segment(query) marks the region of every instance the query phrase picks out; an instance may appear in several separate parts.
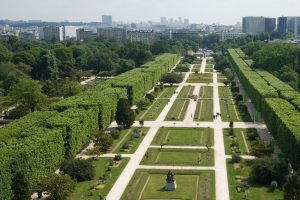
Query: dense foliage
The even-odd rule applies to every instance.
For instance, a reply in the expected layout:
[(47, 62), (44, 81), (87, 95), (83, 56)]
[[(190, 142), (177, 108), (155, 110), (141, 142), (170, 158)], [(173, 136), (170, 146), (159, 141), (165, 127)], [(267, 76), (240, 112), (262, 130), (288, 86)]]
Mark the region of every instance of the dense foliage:
[(35, 187), (51, 173), (57, 169), (65, 159), (72, 159), (86, 144), (90, 142), (91, 137), (100, 130), (107, 128), (114, 119), (119, 99), (129, 99), (136, 101), (140, 100), (160, 79), (162, 75), (172, 68), (180, 56), (172, 54), (165, 54), (158, 57), (153, 61), (146, 64), (140, 69), (135, 69), (115, 77), (114, 79), (105, 81), (92, 86), (76, 95), (62, 100), (56, 103), (51, 107), (51, 111), (46, 111), (34, 112), (0, 129), (0, 151), (1, 155), (0, 164), (0, 199), (8, 200), (13, 198), (12, 186), (14, 182), (15, 173), (22, 172), (20, 176), (24, 176), (28, 183), (30, 189)]
[(250, 68), (252, 60), (246, 59), (244, 53), (239, 49), (229, 49), (230, 57), (233, 66), (237, 74), (247, 93), (256, 107), (262, 114), (265, 120), (267, 126), (271, 133), (277, 141), (278, 145), (296, 169), (300, 167), (299, 159), (300, 161), (300, 127), (299, 120), (300, 122), (299, 101), (300, 97), (299, 93), (290, 86), (277, 78), (268, 72), (261, 69), (257, 70)]
[(243, 47), (244, 52), (253, 59), (253, 67), (266, 70), (274, 75), (281, 80), (287, 83), (295, 89), (298, 90), (300, 86), (299, 78), (300, 68), (300, 47), (296, 45), (287, 43), (274, 43), (252, 42), (254, 43), (249, 43)]

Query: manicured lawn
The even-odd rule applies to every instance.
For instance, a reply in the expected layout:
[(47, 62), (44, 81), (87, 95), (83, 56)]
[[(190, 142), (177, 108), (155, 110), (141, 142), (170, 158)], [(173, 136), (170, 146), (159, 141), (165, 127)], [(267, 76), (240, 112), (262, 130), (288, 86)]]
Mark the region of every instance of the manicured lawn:
[(198, 74), (190, 74), (190, 76), (188, 78), (187, 83), (212, 83), (213, 81), (213, 77), (211, 73), (200, 73)]
[(192, 95), (195, 88), (194, 86), (184, 86), (178, 95), (177, 98), (187, 98), (191, 95)]
[(223, 83), (223, 81), (227, 79), (224, 75), (220, 74), (218, 74), (218, 83)]
[(199, 73), (201, 65), (200, 64), (196, 64), (196, 66), (195, 64), (192, 71), (194, 72), (198, 71)]
[(173, 94), (174, 94), (177, 87), (164, 87), (163, 91), (161, 93), (158, 97), (159, 98), (171, 98)]
[[(228, 156), (229, 155), (237, 153), (239, 154), (246, 155), (250, 153), (251, 149), (250, 141), (248, 140), (247, 135), (248, 132), (257, 132), (256, 129), (233, 129), (234, 133), (234, 136), (230, 136), (229, 133), (229, 129), (223, 129), (224, 142), (225, 148), (225, 152)], [(248, 147), (249, 153), (247, 150)], [(246, 146), (247, 143), (247, 148)]]
[(248, 112), (244, 114), (245, 113), (240, 112), (235, 102), (232, 98), (232, 94), (229, 87), (219, 87), (219, 94), (221, 110), (222, 118), (223, 121), (238, 121), (251, 122), (252, 120)]
[(203, 128), (160, 128), (155, 137), (152, 143), (152, 145), (161, 145), (161, 144), (173, 146), (203, 146), (207, 145), (212, 146), (214, 142), (213, 141), (214, 137), (213, 136), (213, 129)]
[(200, 98), (213, 98), (213, 87), (211, 86), (203, 86), (200, 88), (199, 97)]
[(188, 100), (176, 99), (170, 110), (165, 119), (167, 121), (179, 121), (184, 119), (186, 112), (187, 109), (190, 101), (188, 98)]
[(141, 163), (143, 165), (168, 165), (172, 166), (175, 165), (182, 166), (180, 165), (197, 166), (213, 166), (214, 162), (214, 152), (212, 148), (208, 153), (207, 150), (182, 149), (170, 149), (162, 148), (164, 149), (149, 148)]
[(166, 170), (137, 170), (126, 189), (121, 199), (124, 200), (135, 200), (142, 199), (140, 200), (153, 199), (185, 199), (198, 200), (215, 199), (215, 179), (213, 171), (195, 171), (175, 170), (173, 171), (175, 175), (174, 178), (176, 182), (177, 186), (176, 191), (164, 191), (164, 187), (166, 184), (166, 174), (169, 172)]
[(211, 64), (206, 64), (205, 71), (206, 72), (213, 72), (213, 65)]
[[(237, 176), (245, 178), (248, 178), (251, 171), (251, 167), (252, 161), (244, 161), (243, 164), (243, 168), (235, 169), (232, 163), (228, 159), (227, 164), (228, 178), (230, 197), (231, 200), (239, 200), (244, 199), (244, 195), (246, 195), (242, 192), (237, 192), (236, 187), (238, 183)], [(278, 189), (273, 192), (272, 193), (269, 189), (269, 185), (259, 185), (255, 184), (250, 181), (248, 181), (248, 182), (250, 186), (249, 192), (247, 194), (248, 200), (282, 200), (283, 198), (283, 193), (282, 191)]]
[[(113, 152), (114, 153), (120, 153), (124, 154), (129, 153), (134, 153), (139, 146), (142, 141), (149, 130), (149, 128), (134, 128), (133, 128), (126, 132), (128, 133), (122, 141), (120, 141), (118, 145)], [(132, 134), (133, 133), (135, 129), (140, 130), (142, 134), (141, 137), (137, 138), (134, 138)], [(131, 146), (129, 149), (123, 148), (125, 144), (130, 144)]]
[(194, 120), (197, 121), (213, 121), (213, 100), (207, 99), (200, 99), (202, 100), (198, 100), (196, 109), (194, 115)]
[(232, 93), (231, 95), (230, 87), (218, 87), (219, 91), (219, 98), (232, 98)]
[(153, 104), (145, 111), (140, 113), (136, 117), (137, 120), (142, 119), (146, 121), (152, 121), (156, 120), (156, 119), (159, 115), (163, 109), (167, 104), (170, 101), (167, 99), (156, 99)]
[[(68, 199), (71, 200), (99, 200), (99, 195), (101, 192), (101, 195), (106, 196), (123, 170), (127, 163), (128, 163), (129, 159), (125, 158), (123, 158), (121, 163), (120, 166), (116, 167), (112, 167), (112, 169), (110, 172), (107, 170), (110, 162), (113, 158), (98, 158), (93, 161), (93, 165), (95, 170), (95, 174), (93, 179), (94, 180), (77, 183), (76, 186), (75, 190)], [(91, 186), (97, 185), (99, 177), (101, 177), (105, 174), (109, 175), (108, 176), (106, 183), (103, 188), (98, 190), (94, 189), (90, 190)]]

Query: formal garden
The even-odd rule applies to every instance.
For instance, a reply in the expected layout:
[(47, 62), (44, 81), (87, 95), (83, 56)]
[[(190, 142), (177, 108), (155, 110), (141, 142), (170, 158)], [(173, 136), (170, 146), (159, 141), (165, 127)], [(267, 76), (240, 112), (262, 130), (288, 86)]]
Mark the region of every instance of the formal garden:
[[(246, 160), (238, 162), (240, 163), (235, 163), (230, 160), (227, 160), (228, 183), (229, 185), (230, 199), (235, 200), (243, 199), (254, 200), (260, 199), (261, 200), (283, 200), (283, 192), (279, 185), (278, 181), (272, 180), (268, 183), (261, 183), (257, 180), (255, 176), (251, 174), (253, 170), (253, 163), (256, 161), (250, 160)], [(267, 180), (264, 175), (260, 178)], [(261, 173), (257, 173), (258, 177)], [(265, 171), (260, 170), (264, 173)]]
[(156, 119), (167, 104), (168, 104), (169, 100), (167, 99), (156, 99), (158, 100), (154, 100), (153, 104), (152, 104), (145, 110), (141, 112), (135, 117), (137, 121), (138, 120), (152, 121), (156, 120)]
[(212, 73), (193, 73), (192, 75), (191, 73), (187, 80), (187, 83), (212, 83), (213, 81), (213, 77)]
[(174, 170), (174, 179), (176, 182), (177, 186), (176, 190), (172, 191), (166, 191), (164, 188), (166, 184), (166, 176), (169, 172), (166, 170), (144, 170), (139, 169), (135, 173), (125, 191), (121, 199), (124, 200), (138, 200), (155, 199), (159, 200), (168, 199), (180, 199), (182, 200), (187, 199), (200, 200), (215, 199), (215, 179), (213, 171), (205, 171), (183, 170)]
[(243, 96), (239, 94), (232, 94), (230, 87), (219, 87), (219, 94), (221, 110), (221, 116), (223, 121), (239, 121), (250, 122), (252, 121), (251, 117), (248, 112), (247, 107), (243, 101)]
[(125, 167), (129, 160), (129, 159), (125, 158), (121, 158), (121, 160), (116, 159), (112, 158), (96, 158), (91, 160), (94, 172), (93, 177), (89, 180), (76, 183), (75, 189), (73, 193), (69, 196), (68, 200), (83, 200), (81, 199), (90, 200), (99, 200), (99, 195), (106, 196)]
[(157, 165), (178, 166), (213, 166), (214, 164), (214, 150), (210, 148), (208, 149), (186, 149), (182, 148), (178, 149), (173, 149), (167, 148), (161, 147), (163, 148), (149, 148), (144, 156), (143, 160), (141, 161), (141, 165)]
[(190, 99), (182, 100), (184, 99), (176, 99), (170, 110), (167, 115), (165, 119), (167, 121), (183, 121), (185, 117), (188, 106), (190, 102)]
[(199, 93), (199, 98), (213, 98), (213, 87), (211, 86), (201, 86)]
[(156, 97), (159, 98), (171, 98), (172, 96), (175, 92), (177, 88), (178, 87), (164, 87), (162, 92)]
[(205, 72), (212, 73), (214, 68), (213, 69), (214, 65), (212, 64), (206, 64), (205, 68)]
[(124, 154), (129, 153), (135, 153), (136, 150), (140, 144), (143, 140), (147, 133), (149, 129), (150, 128), (132, 128), (128, 130), (124, 130), (125, 133), (124, 136), (119, 142), (111, 151), (113, 153), (120, 153)]
[(179, 146), (213, 146), (214, 142), (213, 129), (209, 128), (168, 128), (164, 127), (159, 129), (153, 141), (152, 140), (152, 145), (157, 145), (162, 146), (160, 145)]
[(194, 115), (194, 120), (197, 121), (213, 121), (213, 117), (214, 113), (213, 114), (214, 109), (213, 104), (213, 100), (211, 99), (198, 99), (196, 109)]
[(180, 92), (177, 97), (179, 99), (184, 98), (188, 98), (192, 96), (193, 94), (193, 92), (195, 88), (194, 86), (183, 86), (182, 90)]
[(201, 64), (195, 64), (192, 71), (195, 72), (200, 72)]

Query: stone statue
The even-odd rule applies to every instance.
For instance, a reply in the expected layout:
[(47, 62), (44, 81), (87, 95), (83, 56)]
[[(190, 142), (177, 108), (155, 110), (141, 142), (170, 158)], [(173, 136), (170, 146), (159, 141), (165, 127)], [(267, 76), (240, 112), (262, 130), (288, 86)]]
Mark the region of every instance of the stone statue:
[(167, 175), (166, 182), (167, 182), (165, 188), (163, 188), (167, 191), (172, 191), (176, 190), (177, 184), (176, 186), (176, 182), (174, 178), (174, 174), (170, 169)]

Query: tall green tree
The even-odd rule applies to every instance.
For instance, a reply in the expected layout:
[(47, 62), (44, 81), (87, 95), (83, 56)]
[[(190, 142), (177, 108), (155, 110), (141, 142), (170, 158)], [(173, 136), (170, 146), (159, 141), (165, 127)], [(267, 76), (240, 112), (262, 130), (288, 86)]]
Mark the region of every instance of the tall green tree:
[(130, 128), (131, 126), (134, 122), (134, 112), (131, 110), (129, 101), (126, 99), (120, 99), (118, 102), (116, 114), (116, 117), (115, 117), (117, 124), (125, 127), (126, 128)]
[(72, 180), (69, 175), (53, 174), (43, 183), (43, 190), (49, 193), (49, 195), (47, 198), (47, 199), (52, 200), (66, 200), (71, 193), (72, 193), (75, 188), (76, 184), (76, 181)]
[(4, 45), (0, 44), (0, 63), (3, 62), (9, 62), (11, 58), (12, 54)]
[(43, 107), (45, 104), (47, 100), (47, 96), (42, 93), (41, 91), (41, 87), (38, 82), (27, 78), (21, 78), (18, 83), (11, 87), (10, 92), (9, 90), (9, 95), (11, 98), (15, 103), (23, 105), (24, 107), (32, 112), (33, 112)]

